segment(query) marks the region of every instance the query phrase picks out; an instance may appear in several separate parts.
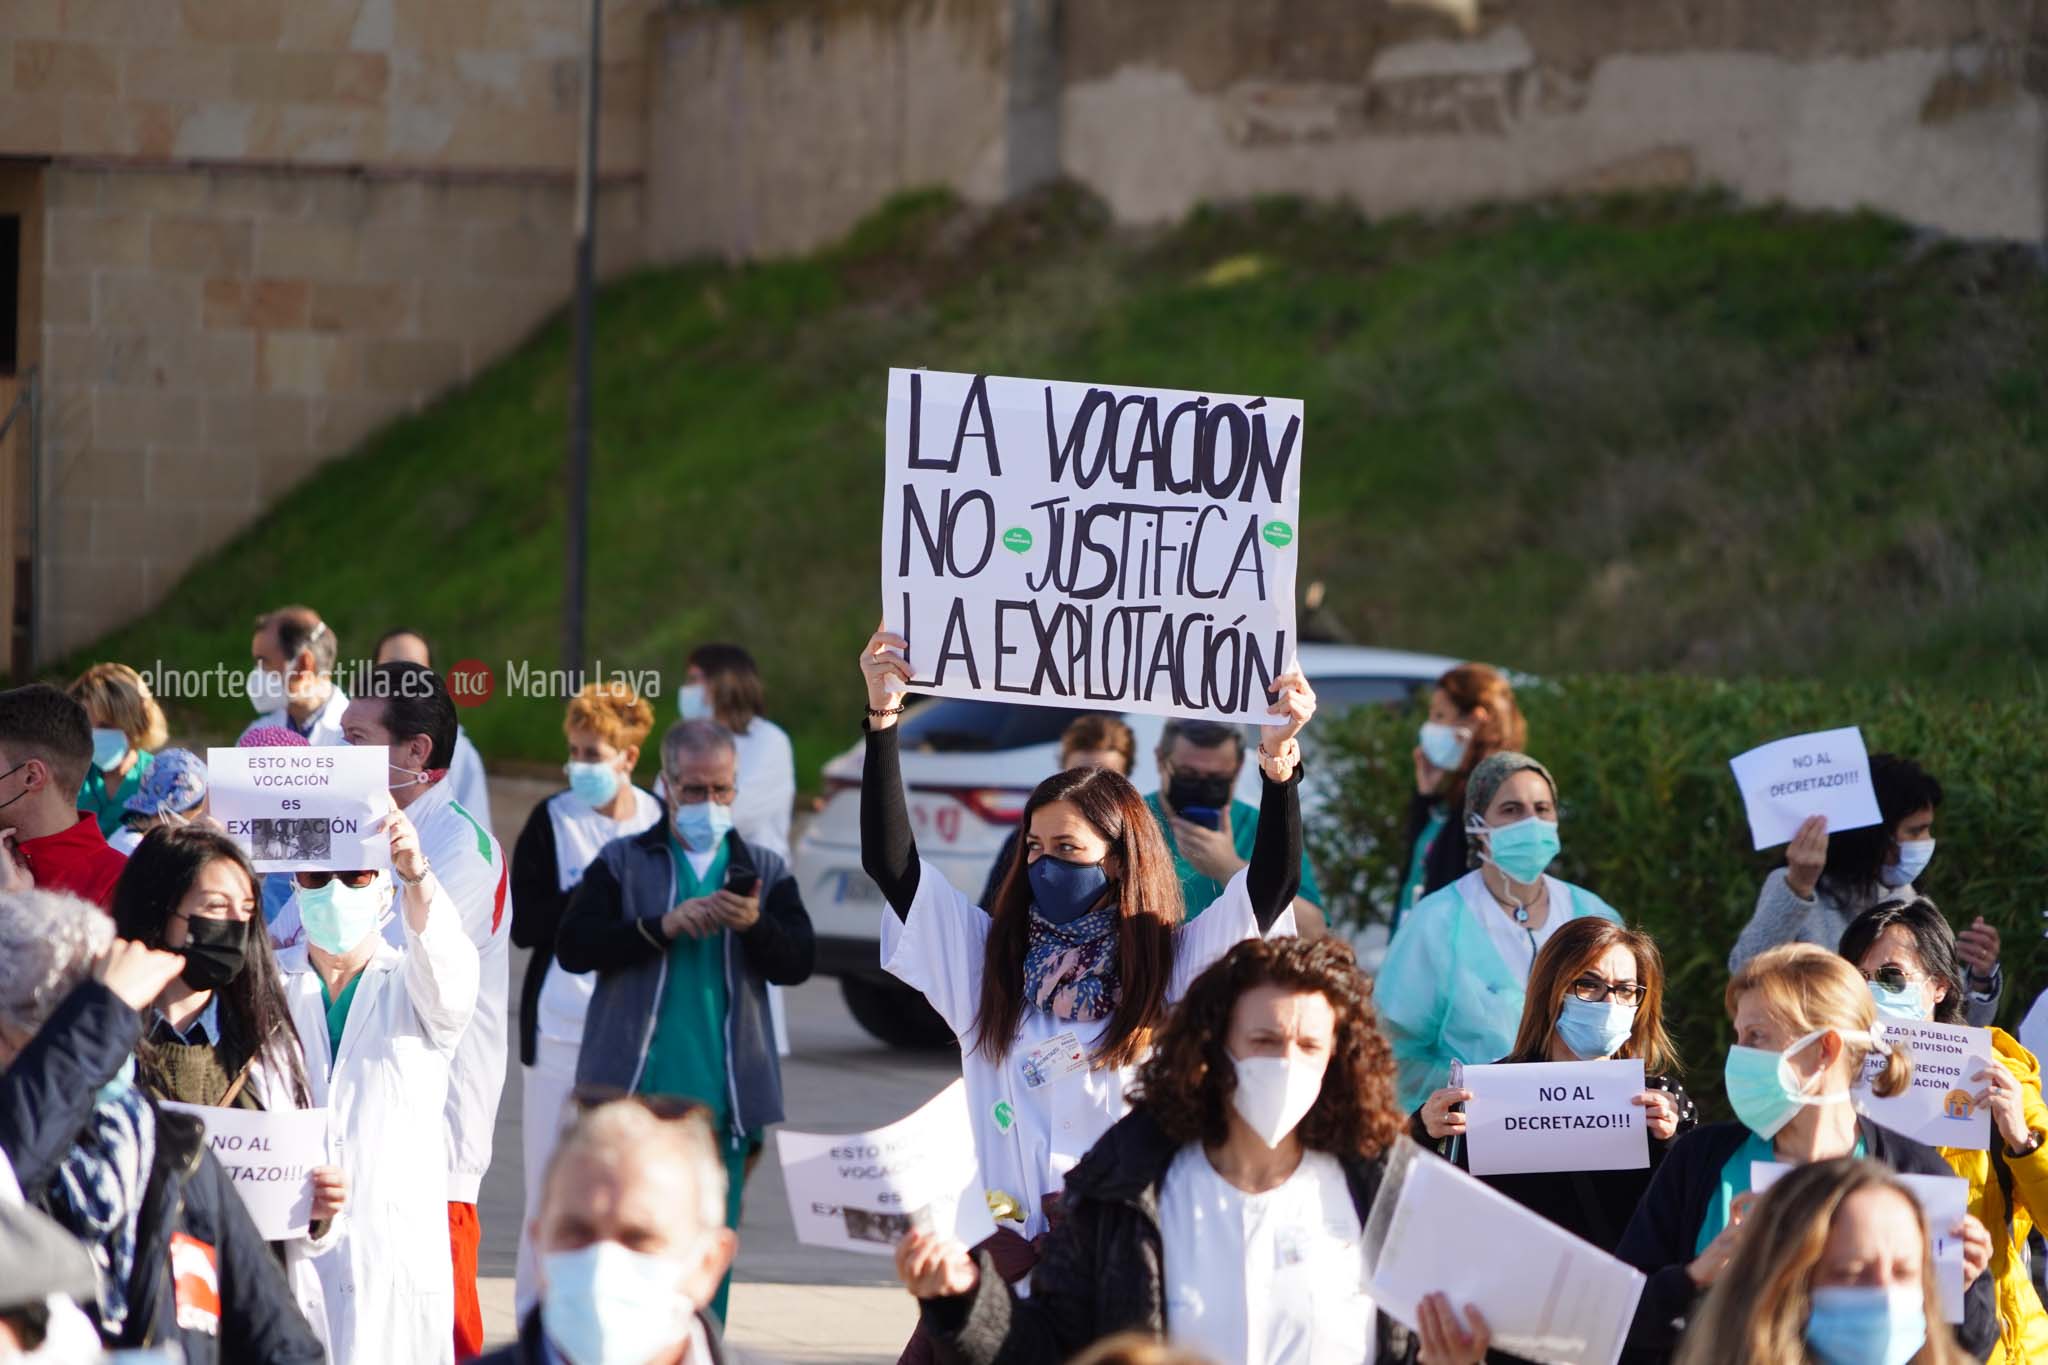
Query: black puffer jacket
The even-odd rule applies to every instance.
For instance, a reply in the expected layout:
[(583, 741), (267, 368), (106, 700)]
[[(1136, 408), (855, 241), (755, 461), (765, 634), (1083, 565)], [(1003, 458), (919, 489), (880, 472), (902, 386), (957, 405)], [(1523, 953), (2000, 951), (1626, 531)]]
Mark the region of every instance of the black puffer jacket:
[[(965, 1296), (921, 1301), (921, 1314), (942, 1361), (973, 1365), (1056, 1365), (1103, 1337), (1127, 1330), (1164, 1335), (1166, 1292), (1159, 1218), (1159, 1189), (1180, 1146), (1165, 1135), (1142, 1105), (1111, 1127), (1066, 1178), (1064, 1217), (1043, 1239), (1029, 1299), (1019, 1299), (983, 1252), (977, 1288)], [(1384, 1168), (1384, 1162), (1340, 1158), (1360, 1224), (1365, 1221)], [(1406, 1332), (1382, 1314), (1376, 1317), (1377, 1360), (1397, 1360), (1407, 1344)]]
[[(156, 1125), (155, 1159), (138, 1225), (136, 1262), (127, 1293), (129, 1311), (123, 1333), (106, 1344), (118, 1350), (178, 1342), (189, 1365), (214, 1365), (218, 1362), (322, 1362), (326, 1354), (293, 1300), (282, 1270), (251, 1220), (243, 1201), (204, 1144), (203, 1124), (191, 1117), (152, 1107)], [(92, 1113), (98, 1089), (117, 1074), (142, 1036), (141, 1016), (97, 981), (87, 980), (74, 989), (0, 1078), (0, 1148), (12, 1164), (26, 1199), (46, 1209), (50, 1182)], [(197, 1324), (182, 1328), (169, 1248), (174, 1234), (202, 1245), (213, 1261), (220, 1311), (213, 1331)]]

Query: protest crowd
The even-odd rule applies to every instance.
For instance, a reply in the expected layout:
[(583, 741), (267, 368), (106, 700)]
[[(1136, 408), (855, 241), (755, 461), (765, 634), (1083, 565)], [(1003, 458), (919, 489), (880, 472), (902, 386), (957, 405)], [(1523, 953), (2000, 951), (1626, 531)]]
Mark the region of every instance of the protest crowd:
[[(1664, 1018), (1677, 978), (1626, 907), (1553, 875), (1569, 808), (1502, 672), (1469, 662), (1428, 688), (1390, 943), (1373, 973), (1325, 914), (1305, 849), (1303, 741), (1318, 700), (1299, 670), (1275, 678), (1258, 728), (1181, 716), (1143, 758), (1129, 726), (1105, 713), (1074, 721), (982, 886), (957, 886), (920, 852), (905, 795), (899, 728), (916, 675), (905, 636), (883, 628), (862, 649), (861, 863), (880, 891), (880, 966), (923, 996), (956, 1039), (973, 1174), (955, 1215), (891, 1225), (895, 1271), (918, 1307), (903, 1362), (1178, 1361), (1462, 1365), (1518, 1359), (1848, 1365), (2048, 1361), (2033, 1227), (2048, 1210), (2048, 1114), (2035, 1055), (1991, 1022), (2008, 990), (1995, 928), (1922, 895), (1944, 791), (1910, 756), (1868, 756), (1876, 821), (1833, 830), (1822, 813), (1797, 823), (1712, 988), (1735, 1037), (1725, 1057), (1681, 1057)], [(172, 1345), (184, 1361), (663, 1363), (746, 1359), (722, 1338), (743, 1190), (785, 1113), (779, 992), (812, 976), (816, 946), (790, 855), (795, 762), (746, 650), (712, 643), (690, 654), (671, 718), (621, 682), (585, 685), (562, 711), (563, 787), (534, 808), (509, 853), (491, 833), (482, 763), (420, 633), (393, 629), (347, 696), (334, 629), (296, 605), (256, 622), (247, 691), (256, 716), (231, 749), (169, 748), (165, 716), (139, 672), (115, 661), (0, 694), (0, 1359), (75, 1360)], [(510, 1064), (524, 1068), (517, 1341), (488, 1353), (477, 1291), (478, 1196)], [(1709, 1122), (1683, 1077), (1718, 1066), (1731, 1118)], [(1159, 790), (1142, 796), (1131, 774), (1156, 760)], [(1232, 795), (1247, 763), (1257, 770), (1256, 803)]]

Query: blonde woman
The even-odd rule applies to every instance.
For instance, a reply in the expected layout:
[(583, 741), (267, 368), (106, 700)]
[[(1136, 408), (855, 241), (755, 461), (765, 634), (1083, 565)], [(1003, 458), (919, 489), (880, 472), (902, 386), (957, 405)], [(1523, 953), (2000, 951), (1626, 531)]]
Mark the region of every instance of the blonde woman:
[(1889, 1169), (1871, 1160), (1839, 1159), (1807, 1165), (1787, 1175), (1757, 1203), (1751, 1218), (1755, 1228), (1743, 1253), (1707, 1296), (1678, 1355), (1678, 1365), (1947, 1365), (1964, 1365), (1972, 1359), (1958, 1348), (1942, 1318), (1927, 1230), (1918, 1204)]
[(77, 799), (77, 809), (94, 815), (102, 836), (111, 836), (123, 826), (128, 800), (136, 795), (168, 736), (166, 718), (143, 677), (125, 664), (108, 662), (91, 665), (72, 682), (67, 693), (85, 708), (92, 729), (93, 757)]
[[(1799, 1166), (1850, 1157), (1867, 1158), (1899, 1173), (1949, 1177), (1953, 1174), (1936, 1151), (1858, 1115), (1850, 1096), (1873, 1054), (1881, 1059), (1869, 1086), (1878, 1096), (1898, 1095), (1910, 1082), (1910, 1062), (1875, 1036), (1876, 1008), (1862, 977), (1843, 958), (1811, 944), (1788, 944), (1767, 950), (1748, 961), (1729, 983), (1724, 1000), (1736, 1034), (1724, 1072), (1725, 1091), (1737, 1120), (1701, 1126), (1674, 1143), (1639, 1204), (1615, 1254), (1649, 1275), (1630, 1335), (1631, 1345), (1652, 1355), (1670, 1351), (1701, 1296), (1749, 1255), (1753, 1166), (1759, 1162)], [(1982, 1359), (2000, 1334), (1991, 1280), (1982, 1274), (1991, 1256), (1991, 1238), (1982, 1224), (1968, 1217), (1952, 1232), (1962, 1237), (1968, 1290), (1960, 1340)]]

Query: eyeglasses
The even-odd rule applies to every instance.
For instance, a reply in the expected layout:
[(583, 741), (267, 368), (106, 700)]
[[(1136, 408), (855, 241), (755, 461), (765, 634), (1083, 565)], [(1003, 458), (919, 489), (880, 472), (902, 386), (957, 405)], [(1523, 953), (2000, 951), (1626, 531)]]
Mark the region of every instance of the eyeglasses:
[(637, 1104), (656, 1118), (665, 1121), (681, 1121), (695, 1114), (711, 1115), (708, 1106), (683, 1096), (638, 1093), (621, 1087), (597, 1084), (582, 1084), (571, 1088), (568, 1101), (579, 1116), (608, 1104), (626, 1102)]
[(1582, 976), (1571, 983), (1570, 990), (1574, 997), (1585, 1003), (1598, 1003), (1610, 998), (1621, 1005), (1632, 1007), (1640, 1004), (1647, 991), (1640, 983), (1630, 982), (1610, 983), (1597, 977)]
[(294, 880), (299, 887), (306, 889), (317, 889), (327, 885), (332, 880), (339, 880), (346, 886), (359, 889), (369, 886), (374, 882), (378, 874), (375, 869), (367, 870), (333, 871), (301, 871), (294, 874)]
[(670, 785), (669, 789), (680, 804), (700, 804), (712, 800), (723, 805), (730, 805), (736, 797), (736, 786), (729, 784), (710, 786), (699, 784), (685, 785)]
[(1904, 968), (1894, 964), (1888, 964), (1874, 971), (1862, 971), (1862, 975), (1867, 982), (1872, 982), (1892, 991), (1902, 991), (1915, 983), (1915, 978), (1908, 974)]

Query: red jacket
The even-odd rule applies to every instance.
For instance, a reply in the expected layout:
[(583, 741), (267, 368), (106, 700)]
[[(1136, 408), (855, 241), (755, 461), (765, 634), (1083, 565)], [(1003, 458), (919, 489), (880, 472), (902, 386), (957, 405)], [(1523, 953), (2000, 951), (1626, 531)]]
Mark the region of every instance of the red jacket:
[(114, 888), (127, 861), (121, 853), (110, 847), (100, 832), (94, 815), (82, 812), (74, 825), (51, 835), (19, 842), (16, 846), (37, 887), (68, 892), (111, 910)]

